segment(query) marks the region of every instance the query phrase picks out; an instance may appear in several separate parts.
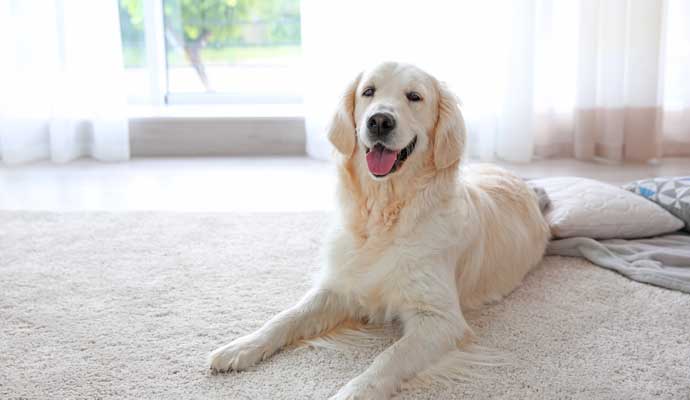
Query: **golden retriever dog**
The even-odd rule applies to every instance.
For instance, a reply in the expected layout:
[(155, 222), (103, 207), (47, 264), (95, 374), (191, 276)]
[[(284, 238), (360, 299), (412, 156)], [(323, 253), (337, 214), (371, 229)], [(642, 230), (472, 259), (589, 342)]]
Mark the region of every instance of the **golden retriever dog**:
[(359, 75), (348, 87), (329, 129), (328, 136), (337, 151), (339, 219), (326, 246), (326, 259), (314, 286), (297, 304), (278, 314), (257, 331), (238, 338), (210, 354), (210, 367), (214, 371), (242, 370), (270, 356), (289, 343), (329, 333), (347, 321), (377, 322), (400, 321), (403, 336), (377, 357), (367, 369), (334, 394), (332, 399), (387, 399), (400, 390), (401, 384), (438, 363), (473, 335), (463, 315), (463, 310), (500, 299), (516, 288), (524, 277), (542, 258), (550, 234), (535, 192), (519, 178), (497, 167), (486, 165), (461, 166), (465, 137), (465, 126), (456, 97), (435, 78), (414, 66), (396, 63), (384, 63)]

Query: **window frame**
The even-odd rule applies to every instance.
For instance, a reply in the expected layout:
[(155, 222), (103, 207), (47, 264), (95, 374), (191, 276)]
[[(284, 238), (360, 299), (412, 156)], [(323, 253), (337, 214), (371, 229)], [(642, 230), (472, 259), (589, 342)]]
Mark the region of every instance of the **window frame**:
[(306, 156), (306, 135), (302, 96), (280, 96), (254, 95), (243, 93), (168, 93), (168, 70), (165, 37), (165, 21), (163, 0), (143, 0), (145, 63), (144, 67), (149, 81), (148, 87), (142, 95), (128, 95), (128, 110), (131, 150), (133, 157), (266, 156)]
[(168, 71), (166, 58), (165, 39), (164, 31), (165, 27), (163, 0), (144, 0), (143, 6), (146, 60), (145, 67), (148, 73), (149, 83), (149, 99), (148, 103), (153, 106), (159, 106), (167, 104)]
[(147, 72), (149, 84), (147, 99), (139, 96), (128, 96), (128, 103), (135, 105), (147, 104), (151, 106), (204, 105), (209, 104), (218, 105), (298, 105), (303, 103), (303, 95), (274, 95), (226, 92), (212, 93), (195, 92), (187, 93), (169, 93), (169, 69), (167, 63), (165, 29), (164, 0), (143, 0), (143, 7), (146, 63), (144, 68)]

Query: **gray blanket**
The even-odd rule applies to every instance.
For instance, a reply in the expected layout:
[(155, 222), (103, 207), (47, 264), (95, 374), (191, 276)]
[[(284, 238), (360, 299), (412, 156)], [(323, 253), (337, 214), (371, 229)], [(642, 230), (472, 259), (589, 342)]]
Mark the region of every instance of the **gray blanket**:
[(598, 241), (590, 238), (579, 237), (551, 241), (547, 248), (547, 255), (554, 255), (582, 257), (599, 266), (613, 270), (634, 280), (684, 292), (690, 294), (690, 234), (677, 233), (646, 239), (625, 240), (619, 239), (604, 240)]

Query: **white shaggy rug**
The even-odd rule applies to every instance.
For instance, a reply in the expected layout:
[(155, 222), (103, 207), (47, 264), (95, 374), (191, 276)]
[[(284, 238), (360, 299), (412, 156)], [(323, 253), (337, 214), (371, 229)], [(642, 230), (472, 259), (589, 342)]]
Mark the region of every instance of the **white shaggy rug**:
[[(262, 322), (294, 301), (310, 286), (310, 276), (317, 268), (318, 249), (328, 222), (326, 214), (258, 214), (254, 215), (145, 213), (48, 213), (0, 212), (0, 398), (261, 399), (325, 399), (366, 367), (393, 337), (376, 347), (343, 351), (302, 347), (287, 350), (243, 373), (209, 375), (205, 362), (207, 353), (229, 340), (259, 327)], [(509, 352), (517, 361), (512, 365), (485, 369), (486, 378), (446, 387), (434, 383), (402, 392), (401, 399), (519, 399), (548, 398), (607, 399), (690, 398), (690, 295), (641, 284), (578, 259), (553, 257), (545, 260), (511, 296), (468, 317), (483, 345)]]

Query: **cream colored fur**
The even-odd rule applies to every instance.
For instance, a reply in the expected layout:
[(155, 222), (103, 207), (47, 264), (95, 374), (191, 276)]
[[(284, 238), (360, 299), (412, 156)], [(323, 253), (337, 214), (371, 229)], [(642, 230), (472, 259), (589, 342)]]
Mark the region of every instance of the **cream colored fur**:
[[(359, 75), (347, 89), (330, 129), (329, 138), (338, 152), (340, 216), (326, 247), (326, 260), (315, 285), (299, 303), (276, 316), (254, 333), (237, 339), (210, 354), (210, 364), (213, 371), (242, 370), (269, 356), (287, 344), (301, 339), (318, 337), (352, 321), (379, 322), (400, 321), (404, 330), (401, 339), (378, 356), (370, 367), (334, 394), (332, 399), (387, 399), (400, 389), (403, 383), (443, 364), (444, 358), (455, 353), (472, 335), (462, 311), (497, 299), (512, 291), (541, 259), (549, 236), (549, 231), (534, 193), (522, 180), (499, 168), (486, 165), (459, 168), (465, 140), (464, 122), (455, 96), (433, 77), (413, 66), (386, 62)], [(382, 110), (391, 113), (397, 121), (391, 147), (401, 150), (417, 137), (415, 150), (398, 170), (383, 178), (374, 177), (368, 170), (365, 158), (366, 149), (371, 147), (364, 123), (372, 114)], [(412, 90), (420, 94), (423, 101), (410, 102), (405, 95)], [(374, 97), (361, 96), (366, 87), (376, 87)]]

